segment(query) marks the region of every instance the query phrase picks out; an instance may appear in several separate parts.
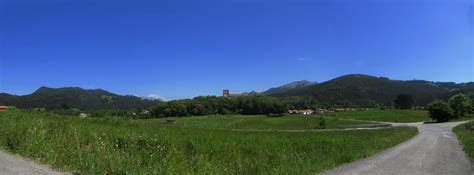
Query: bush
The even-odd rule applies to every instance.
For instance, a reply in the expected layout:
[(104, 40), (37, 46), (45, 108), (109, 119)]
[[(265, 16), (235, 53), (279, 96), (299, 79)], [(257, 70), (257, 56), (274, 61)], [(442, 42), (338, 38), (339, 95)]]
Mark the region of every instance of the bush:
[(453, 111), (454, 115), (455, 118), (459, 118), (463, 117), (468, 113), (471, 111), (471, 103), (470, 99), (466, 96), (464, 94), (460, 93), (451, 97), (448, 102), (450, 107)]
[(471, 111), (468, 113), (473, 114), (474, 114), (474, 103), (471, 103), (471, 109), (470, 107)]
[(437, 121), (438, 122), (446, 122), (452, 119), (453, 118), (453, 114), (452, 111), (447, 103), (443, 101), (438, 100), (429, 104), (428, 107), (429, 114), (432, 119)]
[(325, 129), (326, 127), (326, 122), (324, 118), (320, 117), (319, 121), (320, 119), (319, 125), (319, 129)]
[(31, 110), (34, 112), (46, 112), (46, 109), (44, 108), (35, 108)]

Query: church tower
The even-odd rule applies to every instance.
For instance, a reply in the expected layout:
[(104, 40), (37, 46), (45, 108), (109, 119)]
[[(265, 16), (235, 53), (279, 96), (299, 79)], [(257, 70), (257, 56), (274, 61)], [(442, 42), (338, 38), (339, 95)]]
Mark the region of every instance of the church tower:
[(226, 97), (230, 97), (230, 90), (225, 89), (224, 91), (223, 89), (223, 96)]

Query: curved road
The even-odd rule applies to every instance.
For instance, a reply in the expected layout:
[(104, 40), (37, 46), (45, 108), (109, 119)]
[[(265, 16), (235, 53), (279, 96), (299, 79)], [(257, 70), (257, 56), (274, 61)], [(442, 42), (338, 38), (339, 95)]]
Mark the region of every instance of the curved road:
[(0, 150), (0, 175), (33, 175), (59, 175), (66, 174), (68, 173), (64, 173), (53, 170), (50, 168), (46, 166), (42, 165), (40, 165), (30, 160), (25, 159), (8, 153), (6, 153)]
[(467, 175), (471, 174), (471, 164), (467, 156), (452, 130), (453, 127), (466, 122), (449, 122), (451, 123), (430, 124), (414, 123), (406, 124), (390, 123), (396, 126), (414, 126), (418, 128), (419, 134), (413, 138), (390, 149), (371, 157), (350, 163), (324, 173), (329, 175), (336, 174), (359, 175), (399, 175), (405, 175), (412, 174), (421, 175), (425, 174), (436, 175)]

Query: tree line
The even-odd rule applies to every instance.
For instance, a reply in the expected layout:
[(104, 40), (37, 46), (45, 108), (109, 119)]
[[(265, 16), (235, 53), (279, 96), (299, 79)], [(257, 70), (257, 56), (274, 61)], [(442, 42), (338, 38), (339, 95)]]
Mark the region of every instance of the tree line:
[(235, 114), (252, 115), (269, 115), (273, 114), (277, 115), (286, 113), (290, 106), (278, 98), (257, 94), (252, 95), (239, 97), (232, 97), (228, 98), (226, 97), (206, 96), (196, 97), (192, 99), (176, 100), (164, 103), (160, 103), (152, 109), (152, 116), (157, 117), (184, 116), (191, 116), (214, 115), (220, 114), (221, 115)]
[(175, 100), (158, 104), (152, 109), (151, 116), (154, 117), (170, 117), (216, 115), (243, 114), (241, 115), (280, 115), (288, 112), (289, 109), (308, 109), (327, 108), (325, 109), (351, 107), (349, 108), (366, 107), (380, 107), (374, 101), (373, 104), (366, 106), (359, 106), (348, 100), (327, 102), (320, 102), (317, 98), (310, 96), (296, 96), (282, 97), (268, 96), (260, 94), (252, 94), (247, 96), (235, 97), (202, 96), (191, 99)]
[[(259, 94), (253, 94), (248, 96), (234, 97), (227, 97), (205, 96), (196, 97), (192, 99), (176, 100), (157, 104), (154, 108), (152, 108), (150, 117), (156, 118), (161, 117), (201, 116), (206, 115), (227, 115), (232, 114), (255, 115), (280, 115), (286, 113), (290, 109), (309, 109), (324, 108), (328, 109), (332, 108), (359, 107), (359, 106), (351, 104), (351, 102), (338, 101), (337, 103), (320, 103), (317, 99), (306, 96), (280, 97), (276, 97)], [(449, 103), (443, 104), (448, 106), (450, 110), (449, 114), (452, 118), (461, 117), (470, 112), (472, 108), (469, 97), (463, 94), (459, 94), (449, 98)], [(404, 109), (412, 109), (414, 106), (414, 100), (411, 94), (400, 94), (394, 101), (392, 107), (387, 107), (379, 106), (375, 103), (372, 105), (363, 107), (378, 107)], [(432, 109), (441, 100), (437, 100), (429, 105), (428, 104), (428, 109)]]
[[(474, 113), (474, 107), (470, 97), (462, 93), (451, 96), (447, 101), (438, 99), (428, 104), (427, 109), (429, 113), (430, 118), (438, 122), (446, 122), (450, 120), (457, 119), (461, 118), (469, 114)], [(409, 94), (399, 94), (394, 102), (395, 108), (402, 109), (412, 109), (414, 102), (413, 97)]]

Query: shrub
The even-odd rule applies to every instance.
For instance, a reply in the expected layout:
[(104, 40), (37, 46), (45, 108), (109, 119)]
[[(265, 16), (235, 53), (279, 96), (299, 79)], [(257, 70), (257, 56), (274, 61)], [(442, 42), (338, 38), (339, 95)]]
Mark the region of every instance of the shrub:
[(456, 118), (464, 117), (465, 115), (471, 111), (471, 103), (470, 99), (466, 96), (464, 94), (460, 93), (451, 97), (448, 102), (451, 109), (453, 110), (454, 116)]
[(443, 101), (438, 100), (433, 102), (428, 105), (429, 117), (438, 122), (446, 122), (453, 118), (452, 111), (447, 103)]
[(31, 110), (34, 112), (46, 112), (46, 109), (44, 108), (35, 108)]
[(468, 113), (473, 114), (474, 114), (474, 103), (471, 103), (471, 109), (470, 107), (471, 111)]
[(319, 125), (320, 129), (325, 129), (326, 127), (326, 123), (325, 119), (321, 117), (320, 120)]

